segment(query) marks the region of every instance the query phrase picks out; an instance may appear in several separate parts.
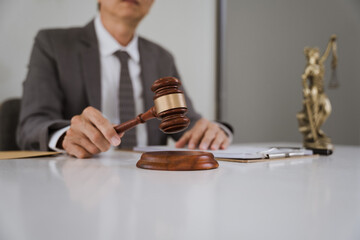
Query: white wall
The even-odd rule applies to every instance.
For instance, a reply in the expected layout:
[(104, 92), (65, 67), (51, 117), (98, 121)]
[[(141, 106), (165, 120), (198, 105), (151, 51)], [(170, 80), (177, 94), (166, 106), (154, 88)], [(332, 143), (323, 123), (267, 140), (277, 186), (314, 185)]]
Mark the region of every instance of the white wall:
[[(140, 34), (162, 45), (174, 54), (181, 75), (187, 91), (191, 97), (197, 110), (207, 118), (214, 119), (215, 89), (215, 0), (155, 0), (153, 7), (148, 15), (141, 24), (139, 28)], [(0, 101), (15, 96), (21, 96), (22, 89), (21, 85), (26, 75), (26, 68), (35, 35), (38, 30), (44, 28), (76, 26), (85, 25), (96, 13), (96, 1), (82, 0), (0, 0)]]
[(79, 0), (75, 1), (65, 0), (67, 1), (51, 0), (0, 0), (0, 34), (1, 38), (0, 43), (0, 101), (15, 96), (21, 96), (22, 92), (22, 83), (25, 77), (27, 70), (27, 66), (34, 38), (39, 29), (53, 27), (62, 27), (74, 25), (84, 25), (96, 12), (96, 6), (95, 1)]
[(197, 110), (202, 113), (205, 117), (213, 119), (215, 112), (215, 29), (216, 21), (215, 17), (216, 13), (215, 5), (215, 0), (156, 0), (151, 12), (140, 26), (139, 31), (142, 35), (151, 39), (161, 44), (173, 53), (176, 58), (177, 66), (187, 91), (191, 97)]

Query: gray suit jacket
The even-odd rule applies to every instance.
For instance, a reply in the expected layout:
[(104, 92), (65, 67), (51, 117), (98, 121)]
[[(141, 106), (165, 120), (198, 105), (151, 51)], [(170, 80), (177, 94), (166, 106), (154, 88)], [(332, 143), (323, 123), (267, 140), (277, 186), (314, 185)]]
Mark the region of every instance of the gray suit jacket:
[[(69, 125), (71, 117), (81, 114), (86, 107), (91, 106), (101, 110), (101, 96), (100, 61), (98, 44), (93, 21), (82, 28), (43, 30), (37, 34), (31, 55), (27, 77), (23, 84), (23, 94), (19, 125), (17, 135), (17, 142), (21, 149), (36, 150), (48, 150), (48, 143), (50, 134), (59, 129)], [(138, 42), (140, 55), (140, 63), (142, 71), (141, 76), (144, 92), (144, 109), (146, 110), (153, 106), (153, 93), (150, 89), (152, 84), (156, 79), (167, 76), (179, 77), (172, 55), (160, 46), (140, 37)], [(149, 145), (162, 145), (167, 143), (167, 136), (159, 130), (159, 120), (151, 120), (146, 123)], [(189, 111), (187, 115), (191, 121), (190, 128), (201, 116), (194, 111), (190, 98), (186, 97)], [(176, 140), (182, 133), (172, 135)]]

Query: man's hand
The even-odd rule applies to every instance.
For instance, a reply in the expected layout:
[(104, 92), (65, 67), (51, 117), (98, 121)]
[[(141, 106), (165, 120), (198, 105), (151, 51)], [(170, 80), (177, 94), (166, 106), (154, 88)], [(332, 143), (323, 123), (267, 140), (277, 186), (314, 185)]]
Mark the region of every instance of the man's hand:
[(123, 134), (118, 134), (115, 130), (110, 122), (105, 118), (103, 116), (100, 111), (92, 107), (87, 107), (82, 113), (81, 115), (77, 115), (72, 118), (70, 128), (67, 132), (62, 143), (62, 146), (67, 153), (78, 158), (87, 158), (92, 156), (92, 155), (107, 151), (111, 145), (118, 146), (121, 142), (121, 138)]
[(184, 133), (182, 137), (176, 142), (175, 146), (178, 148), (184, 147), (187, 143), (189, 149), (194, 149), (198, 146), (200, 150), (204, 150), (211, 149), (211, 150), (226, 149), (230, 143), (228, 137), (224, 131), (215, 123), (209, 121), (203, 118), (198, 120), (193, 128)]

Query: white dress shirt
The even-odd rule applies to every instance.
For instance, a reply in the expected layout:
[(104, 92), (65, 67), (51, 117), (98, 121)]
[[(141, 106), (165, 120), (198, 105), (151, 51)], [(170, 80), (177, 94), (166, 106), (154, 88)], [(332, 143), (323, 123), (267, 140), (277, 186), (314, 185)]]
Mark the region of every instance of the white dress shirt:
[[(101, 107), (103, 115), (111, 122), (116, 124), (120, 124), (119, 99), (119, 83), (121, 66), (118, 58), (113, 54), (119, 50), (126, 51), (130, 56), (128, 64), (131, 81), (133, 86), (135, 103), (135, 111), (136, 115), (140, 114), (144, 112), (144, 106), (143, 89), (141, 81), (141, 76), (140, 55), (138, 45), (138, 37), (136, 34), (127, 46), (123, 46), (118, 43), (104, 27), (98, 14), (95, 20), (95, 29), (98, 41), (100, 54), (101, 74)], [(137, 146), (147, 146), (147, 133), (145, 124), (139, 124), (136, 128)]]

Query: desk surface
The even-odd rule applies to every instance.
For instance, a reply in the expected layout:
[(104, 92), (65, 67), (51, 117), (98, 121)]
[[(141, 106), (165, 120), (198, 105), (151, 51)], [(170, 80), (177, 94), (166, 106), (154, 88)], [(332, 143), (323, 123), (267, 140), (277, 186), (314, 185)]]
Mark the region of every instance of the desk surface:
[(360, 147), (338, 146), (332, 156), (315, 158), (308, 158), (257, 163), (219, 162), (220, 166), (217, 170), (186, 172), (170, 172), (145, 170), (136, 168), (135, 164), (141, 154), (128, 152), (110, 151), (92, 159), (81, 160), (62, 155), (56, 157), (15, 160), (0, 160), (0, 239), (11, 240), (74, 239), (78, 240), (137, 239), (187, 239), (227, 239), (302, 239), (360, 239)]

